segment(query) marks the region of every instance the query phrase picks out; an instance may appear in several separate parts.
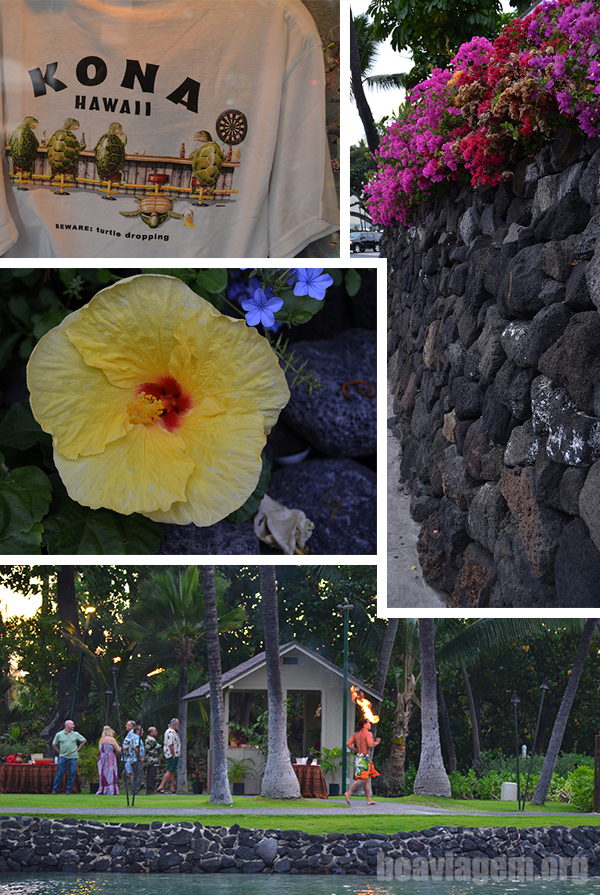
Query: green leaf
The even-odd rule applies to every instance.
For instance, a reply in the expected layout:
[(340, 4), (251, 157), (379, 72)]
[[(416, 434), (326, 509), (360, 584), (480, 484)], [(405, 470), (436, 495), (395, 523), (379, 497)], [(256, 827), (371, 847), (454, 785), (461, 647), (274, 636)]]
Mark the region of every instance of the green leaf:
[(69, 310), (61, 306), (61, 307), (52, 309), (46, 312), (35, 324), (33, 328), (33, 335), (38, 340), (42, 338), (46, 333), (60, 324), (66, 316), (70, 313)]
[(99, 269), (97, 272), (97, 277), (100, 283), (107, 284), (113, 282), (117, 279), (113, 273), (107, 269)]
[(240, 524), (253, 516), (258, 509), (260, 503), (265, 494), (268, 487), (271, 475), (271, 469), (268, 461), (263, 453), (262, 458), (262, 469), (260, 477), (255, 490), (242, 506), (228, 516), (227, 519), (236, 524)]
[(31, 326), (31, 317), (29, 303), (24, 296), (13, 296), (9, 302), (9, 308), (11, 313), (28, 328)]
[(19, 450), (26, 450), (39, 442), (51, 445), (51, 436), (43, 431), (34, 418), (28, 401), (22, 401), (13, 404), (0, 423), (0, 444)]
[(196, 276), (195, 284), (199, 290), (205, 290), (210, 293), (218, 293), (222, 291), (226, 288), (228, 281), (228, 273), (227, 269), (216, 269), (200, 270)]
[(69, 287), (77, 274), (76, 269), (64, 268), (59, 268), (59, 274), (60, 278), (65, 287)]
[(23, 532), (19, 535), (14, 537), (10, 537), (0, 540), (0, 555), (7, 555), (11, 554), (16, 555), (26, 554), (31, 555), (40, 555), (43, 530), (43, 524), (37, 523), (27, 532)]
[(44, 524), (44, 541), (50, 554), (94, 555), (111, 554), (153, 554), (159, 549), (163, 531), (163, 525), (136, 514), (125, 516), (107, 509), (91, 510), (72, 501), (56, 514), (47, 518)]
[(0, 539), (17, 536), (30, 530), (36, 522), (40, 522), (48, 511), (52, 495), (50, 482), (45, 474), (36, 467), (23, 467), (10, 471), (4, 467), (0, 471)]
[(20, 337), (20, 333), (13, 333), (0, 342), (0, 369), (6, 366), (12, 355), (14, 348)]
[(322, 309), (324, 302), (312, 298), (308, 296), (295, 296), (291, 290), (286, 290), (281, 293), (280, 297), (284, 300), (284, 304), (281, 310), (274, 315), (276, 319), (283, 322), (295, 324), (306, 323), (317, 313)]
[(354, 269), (348, 269), (345, 276), (345, 286), (347, 294), (352, 297), (356, 295), (360, 289), (362, 281), (361, 275)]

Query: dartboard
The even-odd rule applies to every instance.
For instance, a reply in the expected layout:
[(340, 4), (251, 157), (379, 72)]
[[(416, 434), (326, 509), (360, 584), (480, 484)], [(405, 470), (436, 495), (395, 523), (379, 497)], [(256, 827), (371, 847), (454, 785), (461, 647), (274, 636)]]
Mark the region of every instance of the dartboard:
[(242, 142), (245, 138), (247, 134), (247, 120), (245, 115), (240, 111), (233, 109), (228, 109), (219, 116), (216, 123), (217, 134), (223, 142), (229, 145), (236, 145)]

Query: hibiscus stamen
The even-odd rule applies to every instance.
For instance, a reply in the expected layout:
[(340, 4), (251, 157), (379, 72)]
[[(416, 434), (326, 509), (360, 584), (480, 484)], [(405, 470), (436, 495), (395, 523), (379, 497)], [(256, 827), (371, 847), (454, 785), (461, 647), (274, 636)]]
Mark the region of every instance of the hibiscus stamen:
[(127, 410), (131, 423), (136, 424), (141, 424), (148, 427), (154, 424), (162, 415), (164, 411), (164, 407), (161, 401), (155, 397), (142, 391), (132, 400), (127, 404)]

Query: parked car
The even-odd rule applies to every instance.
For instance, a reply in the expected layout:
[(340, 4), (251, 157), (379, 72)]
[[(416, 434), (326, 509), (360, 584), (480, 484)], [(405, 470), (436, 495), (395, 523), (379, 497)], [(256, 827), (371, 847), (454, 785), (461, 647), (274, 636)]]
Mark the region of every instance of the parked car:
[(378, 252), (382, 235), (379, 231), (373, 230), (359, 231), (351, 232), (350, 237), (351, 251), (355, 252), (364, 252), (367, 248), (371, 248)]

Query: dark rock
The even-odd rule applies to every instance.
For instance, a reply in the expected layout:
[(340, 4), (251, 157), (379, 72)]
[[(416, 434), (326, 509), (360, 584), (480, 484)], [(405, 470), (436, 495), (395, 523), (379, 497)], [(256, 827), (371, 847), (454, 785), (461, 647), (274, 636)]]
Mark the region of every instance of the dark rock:
[(450, 292), (459, 296), (465, 293), (468, 275), (469, 263), (465, 261), (456, 265), (452, 272), (448, 285)]
[(581, 177), (579, 185), (579, 193), (584, 202), (591, 207), (600, 203), (600, 150), (598, 150), (589, 161), (587, 166)]
[(312, 460), (276, 471), (272, 476), (268, 491), (272, 498), (289, 507), (303, 510), (316, 526), (307, 546), (311, 554), (376, 554), (376, 474), (353, 460), (343, 459), (338, 460)]
[(480, 220), (480, 214), (473, 208), (469, 208), (461, 218), (458, 229), (459, 234), (465, 245), (469, 246), (475, 237), (481, 233)]
[(463, 447), (463, 456), (466, 469), (473, 479), (477, 480), (481, 480), (481, 467), (482, 457), (488, 452), (491, 447), (489, 436), (484, 422), (481, 418), (471, 425), (467, 433)]
[(470, 503), (478, 488), (478, 483), (472, 478), (467, 469), (465, 459), (457, 451), (457, 445), (450, 445), (444, 452), (444, 458), (441, 470), (442, 481), (445, 497), (450, 499), (460, 510), (467, 510)]
[(600, 243), (600, 215), (596, 214), (589, 222), (582, 236), (578, 240), (575, 250), (575, 259), (580, 260), (588, 260), (592, 258), (596, 249)]
[(537, 240), (541, 242), (549, 240), (563, 240), (572, 235), (580, 233), (584, 230), (590, 220), (590, 211), (586, 204), (581, 202), (579, 194), (575, 192), (570, 192), (556, 204), (546, 210), (536, 219), (534, 217), (533, 227)]
[(573, 315), (564, 332), (557, 342), (542, 355), (539, 362), (539, 369), (555, 383), (565, 388), (579, 410), (589, 414), (594, 414), (594, 393), (593, 380), (600, 371), (600, 317), (597, 312), (591, 311)]
[(526, 420), (531, 414), (531, 387), (535, 374), (535, 370), (519, 367), (508, 358), (500, 369), (496, 378), (495, 387), (498, 400), (508, 408), (515, 419), (521, 421)]
[(600, 251), (596, 251), (587, 266), (585, 273), (586, 284), (589, 296), (595, 307), (600, 311)]
[(491, 441), (496, 444), (506, 444), (510, 435), (511, 430), (514, 426), (510, 410), (504, 405), (500, 399), (502, 396), (496, 382), (486, 390), (482, 412), (482, 416)]
[(563, 414), (575, 410), (573, 402), (564, 388), (557, 386), (546, 376), (540, 375), (532, 381), (531, 392), (533, 431), (539, 435), (548, 434), (554, 419)]
[(543, 247), (540, 243), (520, 250), (511, 260), (499, 287), (498, 304), (502, 315), (506, 317), (519, 316), (532, 316), (544, 306), (544, 301), (539, 297), (546, 277), (537, 267), (537, 262)]
[(535, 160), (527, 159), (523, 159), (515, 165), (512, 181), (512, 188), (517, 197), (532, 199), (535, 194), (540, 174), (538, 166)]
[(565, 302), (567, 306), (575, 311), (583, 311), (592, 310), (594, 307), (587, 285), (586, 277), (587, 261), (583, 261), (574, 266), (566, 285)]
[(492, 556), (479, 545), (472, 543), (466, 548), (463, 564), (458, 574), (450, 605), (459, 608), (480, 608), (488, 606), (492, 591), (497, 575)]
[(207, 527), (186, 526), (169, 524), (165, 525), (164, 534), (159, 555), (186, 554), (210, 554), (215, 555), (222, 554), (226, 555), (237, 554), (260, 554), (260, 542), (254, 532), (253, 522), (249, 520), (239, 525), (234, 524), (226, 519)]
[(540, 579), (548, 578), (551, 574), (559, 539), (562, 533), (564, 517), (556, 511), (540, 505), (535, 492), (535, 475), (532, 467), (521, 470), (506, 470), (501, 478), (499, 487), (511, 514), (511, 521), (516, 525), (528, 560)]
[(557, 132), (550, 148), (551, 152), (551, 162), (555, 170), (562, 171), (577, 162), (585, 156), (584, 137), (580, 132), (574, 132), (570, 128), (564, 127)]
[(561, 480), (559, 494), (559, 503), (557, 508), (566, 513), (573, 516), (578, 515), (579, 511), (579, 497), (587, 476), (588, 468), (582, 468), (570, 467), (565, 470)]
[(600, 552), (590, 538), (588, 529), (582, 519), (577, 518), (567, 525), (560, 540), (555, 562), (554, 574), (555, 578), (557, 599), (560, 606), (565, 608), (598, 607), (600, 599)]
[(559, 241), (552, 241), (545, 244), (538, 258), (537, 264), (539, 269), (554, 279), (565, 284), (571, 273), (576, 249), (581, 239), (580, 234), (574, 234), (563, 240)]
[(494, 552), (494, 560), (498, 575), (490, 600), (490, 608), (544, 608), (554, 604), (555, 596), (555, 587), (540, 580), (536, 572), (529, 561), (516, 526), (511, 524), (502, 530), (496, 542)]
[[(376, 400), (374, 396), (376, 385), (376, 332), (369, 330), (355, 329), (345, 331), (330, 339), (322, 341), (293, 343), (293, 352), (296, 357), (308, 361), (307, 369), (315, 371), (322, 387), (310, 394), (304, 384), (291, 388), (291, 400), (280, 415), (284, 422), (327, 456), (365, 457), (376, 452)], [(341, 387), (352, 382), (359, 382), (356, 386), (348, 385), (344, 395)]]
[(600, 549), (600, 462), (596, 462), (590, 469), (587, 476), (579, 496), (579, 508), (580, 514), (588, 529), (593, 542), (598, 549)]
[(569, 412), (562, 414), (556, 415), (551, 422), (547, 442), (548, 453), (556, 462), (572, 466), (590, 466), (594, 459), (600, 458), (600, 422), (594, 417), (590, 417), (580, 413)]
[[(565, 171), (558, 174), (550, 175), (541, 178), (538, 182), (532, 208), (534, 226), (537, 226), (538, 219), (545, 213), (551, 212), (558, 214), (558, 210), (563, 202), (570, 197), (576, 200), (578, 204), (582, 205), (578, 192), (579, 186), (585, 166), (584, 161), (571, 166)], [(554, 237), (550, 235), (542, 238), (550, 239), (555, 238), (561, 239), (565, 237)]]
[(465, 294), (467, 300), (473, 307), (480, 307), (485, 301), (491, 297), (486, 287), (486, 278), (489, 268), (499, 253), (499, 249), (495, 247), (487, 246), (473, 250), (470, 257), (467, 284)]
[(493, 553), (495, 543), (501, 530), (505, 527), (509, 519), (509, 513), (507, 504), (497, 483), (486, 483), (475, 495), (469, 507), (467, 529), (471, 538), (479, 543), (489, 551)]
[(455, 407), (456, 417), (461, 420), (470, 419), (476, 419), (481, 413), (483, 402), (483, 394), (478, 383), (469, 381), (464, 377), (457, 377), (452, 384), (452, 394)]

